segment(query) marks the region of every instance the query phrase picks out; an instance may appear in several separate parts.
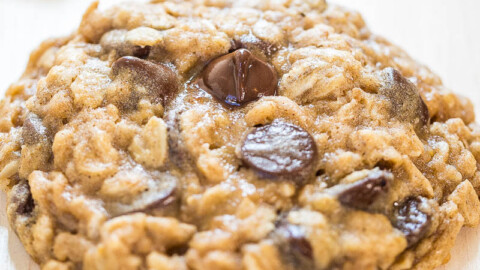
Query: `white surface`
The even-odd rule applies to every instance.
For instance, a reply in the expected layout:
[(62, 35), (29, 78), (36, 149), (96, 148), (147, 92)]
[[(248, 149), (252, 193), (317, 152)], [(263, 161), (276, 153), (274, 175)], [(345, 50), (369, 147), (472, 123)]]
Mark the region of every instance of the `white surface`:
[[(457, 92), (469, 97), (476, 103), (477, 115), (480, 115), (480, 15), (480, 0), (451, 0), (330, 0), (361, 11), (373, 32), (383, 35), (404, 48), (415, 58), (426, 64), (443, 77), (446, 85)], [(0, 89), (1, 93), (20, 76), (24, 69), (30, 52), (43, 40), (49, 37), (69, 34), (79, 23), (82, 13), (89, 4), (90, 0), (0, 0)], [(38, 269), (29, 258), (17, 238), (8, 225), (5, 214), (5, 196), (2, 192), (0, 196), (0, 270), (23, 270)], [(440, 268), (440, 270), (475, 270), (480, 268), (480, 229), (464, 229), (457, 240), (457, 245), (452, 254), (452, 259), (448, 266)], [(106, 5), (119, 1), (111, 0), (103, 0), (101, 4)]]

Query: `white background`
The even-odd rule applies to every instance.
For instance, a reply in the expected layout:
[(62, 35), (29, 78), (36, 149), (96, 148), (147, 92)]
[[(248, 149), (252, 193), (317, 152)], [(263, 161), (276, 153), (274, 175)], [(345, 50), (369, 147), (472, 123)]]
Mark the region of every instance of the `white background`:
[[(406, 49), (413, 57), (428, 65), (443, 78), (446, 85), (457, 92), (470, 97), (477, 106), (477, 115), (480, 115), (480, 15), (480, 1), (474, 0), (356, 0), (330, 0), (361, 11), (373, 32), (380, 34)], [(30, 52), (43, 40), (49, 37), (69, 34), (78, 24), (84, 11), (91, 1), (87, 0), (0, 0), (0, 89), (1, 93), (20, 76), (24, 69)], [(30, 260), (15, 235), (9, 228), (5, 213), (5, 196), (2, 192), (0, 196), (0, 270), (29, 270), (38, 268)], [(453, 270), (462, 269), (469, 270), (480, 269), (480, 230), (464, 229), (459, 237), (449, 265), (441, 270)], [(105, 6), (119, 1), (111, 0), (104, 0), (100, 3)]]

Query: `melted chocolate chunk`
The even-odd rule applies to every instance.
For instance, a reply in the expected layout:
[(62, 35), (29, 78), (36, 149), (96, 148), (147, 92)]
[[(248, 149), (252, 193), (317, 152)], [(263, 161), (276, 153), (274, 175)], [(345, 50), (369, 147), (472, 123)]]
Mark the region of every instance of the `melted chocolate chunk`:
[(269, 64), (261, 60), (252, 54), (249, 50), (243, 49), (239, 49), (229, 54), (219, 57), (208, 64), (196, 81), (199, 87), (226, 104), (233, 106), (241, 106), (247, 103), (258, 99), (264, 96), (270, 96), (275, 95), (278, 82), (277, 74), (274, 68)]
[(415, 85), (409, 81), (409, 80), (402, 76), (400, 72), (392, 68), (387, 68), (382, 71), (381, 75), (383, 82), (383, 84), (379, 90), (379, 94), (386, 96), (392, 104), (391, 111), (392, 116), (398, 118), (399, 120), (408, 122), (412, 124), (417, 132), (421, 132), (429, 124), (430, 118), (428, 108), (422, 98)]
[(124, 215), (137, 212), (161, 211), (172, 205), (174, 205), (177, 200), (177, 181), (174, 177), (165, 175), (162, 179), (151, 181), (149, 189), (140, 194), (132, 201), (128, 203), (118, 202), (110, 202), (106, 203), (105, 207), (108, 213), (113, 217)]
[(24, 122), (22, 132), (22, 138), (25, 144), (29, 145), (33, 145), (39, 143), (39, 142), (47, 140), (47, 129), (43, 124), (41, 119), (36, 115), (32, 113), (27, 116), (25, 121)]
[(391, 172), (379, 170), (373, 170), (367, 177), (347, 186), (338, 196), (339, 201), (344, 205), (355, 208), (360, 209), (366, 209), (374, 203), (380, 196), (388, 191), (388, 186), (389, 182), (393, 181), (393, 175)]
[(410, 247), (416, 244), (425, 236), (428, 231), (429, 227), (431, 223), (431, 217), (420, 209), (420, 205), (426, 201), (426, 199), (422, 197), (415, 197), (413, 198), (409, 198), (401, 204), (397, 205), (394, 217), (393, 225), (404, 234)]
[(148, 61), (136, 57), (128, 56), (124, 56), (112, 64), (112, 72), (115, 77), (123, 74), (132, 80), (133, 83), (139, 84), (147, 88), (149, 92), (148, 94), (154, 102), (161, 102), (165, 105), (168, 100), (178, 91), (178, 84), (176, 74), (169, 68), (164, 65)]
[(288, 123), (282, 121), (276, 120), (272, 124), (254, 129), (246, 137), (241, 148), (242, 158), (246, 165), (266, 177), (287, 178), (291, 179), (300, 184), (308, 177), (313, 175), (313, 167), (317, 154), (316, 145), (311, 135), (301, 127)]
[(313, 250), (312, 246), (306, 237), (305, 232), (302, 227), (284, 222), (281, 222), (271, 236), (271, 237), (278, 248), (285, 263), (295, 269), (314, 269)]

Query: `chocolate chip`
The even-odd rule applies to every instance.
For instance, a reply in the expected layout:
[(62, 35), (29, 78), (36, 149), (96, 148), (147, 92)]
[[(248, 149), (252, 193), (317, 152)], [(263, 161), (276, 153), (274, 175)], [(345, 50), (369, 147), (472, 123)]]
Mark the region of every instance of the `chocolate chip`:
[(160, 211), (165, 209), (170, 206), (174, 205), (177, 200), (177, 179), (171, 176), (164, 175), (162, 179), (152, 180), (149, 184), (149, 189), (140, 194), (132, 201), (127, 203), (121, 202), (109, 202), (104, 205), (108, 213), (113, 217), (139, 212)]
[(284, 221), (280, 223), (271, 235), (271, 238), (278, 248), (281, 255), (282, 260), (293, 269), (314, 269), (313, 250), (312, 246), (306, 237), (304, 229), (301, 226), (290, 224)]
[(162, 102), (163, 105), (178, 91), (178, 84), (176, 74), (171, 69), (164, 65), (148, 61), (135, 57), (129, 56), (125, 56), (114, 62), (112, 66), (112, 72), (115, 77), (123, 75), (125, 79), (133, 81), (131, 83), (139, 84), (147, 88), (149, 97), (156, 102)]
[(389, 182), (393, 181), (393, 175), (391, 172), (379, 170), (373, 170), (364, 178), (352, 184), (348, 185), (343, 191), (339, 193), (338, 198), (341, 203), (349, 207), (360, 209), (366, 209), (374, 203), (380, 196), (388, 191)]
[(301, 127), (288, 123), (282, 121), (276, 120), (272, 124), (256, 128), (246, 136), (241, 149), (242, 158), (246, 165), (260, 173), (262, 176), (280, 178), (290, 178), (300, 184), (308, 177), (313, 175), (313, 167), (317, 154), (316, 145), (311, 135)]
[(29, 194), (25, 201), (21, 204), (17, 210), (17, 213), (21, 215), (27, 215), (31, 213), (32, 213), (33, 209), (34, 209), (35, 205), (33, 198), (31, 194)]
[(210, 62), (202, 72), (196, 82), (199, 87), (226, 104), (233, 106), (240, 106), (252, 101), (256, 100), (263, 96), (270, 96), (275, 95), (278, 82), (277, 74), (274, 68), (269, 64), (261, 60), (252, 54), (249, 50), (244, 49), (240, 49), (228, 54), (220, 57)]
[(414, 197), (406, 199), (403, 203), (396, 205), (395, 213), (394, 216), (393, 225), (404, 234), (410, 247), (416, 244), (425, 236), (428, 231), (429, 227), (431, 223), (431, 217), (426, 213), (420, 209), (421, 204), (426, 202), (426, 199), (422, 197)]
[(28, 114), (23, 124), (22, 133), (22, 138), (25, 144), (29, 145), (33, 145), (45, 140), (47, 140), (47, 128), (43, 125), (42, 120), (35, 114), (32, 113)]
[(237, 39), (232, 40), (232, 45), (230, 51), (231, 52), (241, 49), (247, 49), (256, 55), (261, 54), (266, 58), (271, 57), (274, 53), (278, 51), (278, 47), (272, 43), (262, 40), (251, 34), (247, 35), (244, 35)]
[(29, 185), (27, 181), (22, 181), (15, 185), (12, 189), (9, 200), (9, 205), (13, 205), (15, 208), (15, 214), (22, 216), (30, 216), (33, 211), (35, 207), (35, 203), (32, 196)]
[(386, 96), (392, 105), (391, 110), (391, 115), (399, 119), (399, 120), (408, 122), (412, 124), (417, 132), (421, 132), (425, 126), (428, 126), (430, 119), (428, 108), (422, 98), (416, 86), (407, 79), (402, 76), (400, 72), (392, 68), (387, 68), (382, 71), (381, 76), (383, 83), (379, 90), (379, 94)]

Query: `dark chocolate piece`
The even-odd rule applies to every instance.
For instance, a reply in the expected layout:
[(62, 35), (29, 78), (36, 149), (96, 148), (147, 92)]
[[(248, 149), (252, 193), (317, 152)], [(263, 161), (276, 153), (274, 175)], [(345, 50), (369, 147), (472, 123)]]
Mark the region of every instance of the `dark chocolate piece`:
[(282, 260), (293, 269), (314, 269), (313, 248), (306, 236), (304, 230), (301, 226), (290, 224), (282, 221), (273, 232), (270, 236), (278, 248), (281, 255)]
[(272, 124), (256, 128), (245, 137), (241, 150), (243, 160), (247, 166), (255, 170), (264, 176), (278, 178), (288, 178), (298, 183), (302, 183), (306, 176), (313, 175), (313, 168), (314, 162), (317, 156), (317, 150), (316, 145), (311, 135), (301, 127), (283, 121), (276, 120)]
[(130, 79), (134, 83), (140, 84), (148, 89), (150, 98), (157, 102), (159, 101), (165, 105), (168, 100), (178, 91), (178, 84), (176, 74), (169, 68), (165, 65), (148, 61), (135, 57), (129, 56), (125, 56), (114, 62), (112, 66), (112, 72), (115, 77), (119, 76), (123, 74), (126, 79)]
[(387, 68), (383, 70), (381, 75), (383, 83), (379, 90), (379, 94), (383, 95), (388, 98), (392, 105), (391, 110), (391, 115), (402, 121), (408, 122), (412, 124), (417, 132), (421, 132), (429, 124), (430, 118), (428, 108), (422, 98), (416, 86), (407, 79), (398, 71), (392, 68)]
[(340, 202), (344, 205), (355, 208), (361, 209), (365, 209), (372, 205), (380, 196), (388, 191), (389, 182), (393, 181), (393, 175), (391, 172), (380, 170), (373, 170), (369, 175), (362, 179), (352, 184), (348, 185), (343, 191), (339, 193), (338, 198)]
[(104, 205), (108, 213), (113, 217), (138, 212), (145, 212), (165, 209), (169, 206), (174, 204), (177, 200), (177, 181), (174, 177), (165, 175), (162, 179), (154, 180), (150, 183), (149, 188), (129, 203), (117, 202), (109, 202)]
[(407, 199), (402, 203), (397, 206), (395, 211), (393, 225), (404, 234), (408, 242), (408, 246), (410, 247), (418, 243), (427, 233), (431, 223), (431, 217), (420, 209), (420, 206), (426, 199), (422, 197), (412, 197)]
[(249, 102), (254, 101), (264, 96), (275, 96), (278, 83), (277, 73), (272, 66), (253, 55), (249, 50), (243, 49), (239, 49), (229, 54), (219, 57), (208, 64), (202, 72), (196, 82), (200, 88), (206, 91), (219, 100), (231, 106), (241, 106)]

